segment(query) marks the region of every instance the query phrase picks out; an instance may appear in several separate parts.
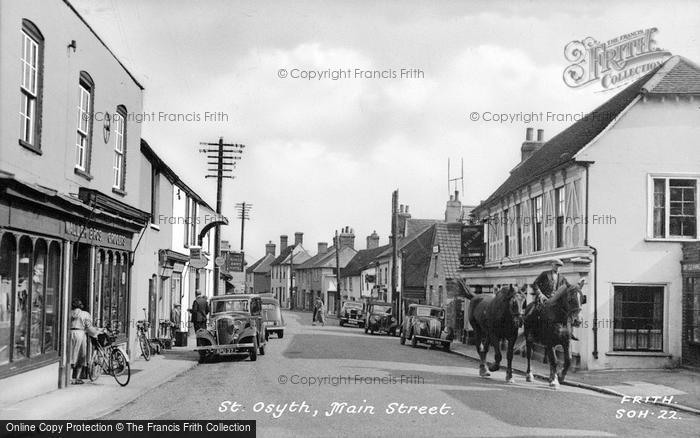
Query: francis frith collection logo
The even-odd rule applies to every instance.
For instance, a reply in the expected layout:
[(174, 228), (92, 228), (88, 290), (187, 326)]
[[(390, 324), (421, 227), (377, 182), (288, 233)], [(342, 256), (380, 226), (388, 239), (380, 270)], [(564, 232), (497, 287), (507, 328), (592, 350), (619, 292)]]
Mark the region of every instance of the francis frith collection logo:
[(564, 69), (563, 78), (566, 85), (572, 88), (577, 88), (598, 83), (603, 91), (614, 89), (632, 82), (662, 64), (671, 54), (667, 51), (658, 47), (655, 38), (658, 28), (649, 28), (622, 35), (604, 42), (600, 42), (591, 37), (587, 37), (581, 40), (572, 41), (566, 45), (564, 52), (566, 60), (572, 63)]

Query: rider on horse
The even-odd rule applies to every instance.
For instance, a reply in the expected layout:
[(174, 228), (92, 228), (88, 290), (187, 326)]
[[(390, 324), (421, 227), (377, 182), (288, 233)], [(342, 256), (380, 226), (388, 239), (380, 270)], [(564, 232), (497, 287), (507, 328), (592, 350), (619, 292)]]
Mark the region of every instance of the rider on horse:
[[(532, 285), (533, 292), (530, 293), (534, 296), (535, 305), (530, 307), (528, 311), (524, 314), (524, 319), (528, 319), (533, 315), (539, 316), (544, 305), (549, 298), (562, 286), (570, 286), (569, 282), (558, 272), (560, 267), (564, 265), (560, 259), (553, 259), (551, 262), (551, 270), (543, 271), (536, 279)], [(574, 340), (578, 340), (572, 333), (570, 337)]]

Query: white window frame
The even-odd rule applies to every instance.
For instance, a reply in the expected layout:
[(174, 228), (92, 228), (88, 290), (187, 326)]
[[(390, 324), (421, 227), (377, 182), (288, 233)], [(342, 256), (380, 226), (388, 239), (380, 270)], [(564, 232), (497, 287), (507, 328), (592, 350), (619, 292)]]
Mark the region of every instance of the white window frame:
[[(90, 106), (92, 97), (92, 92), (81, 80), (79, 83), (79, 100), (77, 108), (77, 127), (75, 168), (86, 172), (87, 168), (90, 129), (89, 120), (91, 110)], [(85, 102), (86, 106), (82, 106)]]
[[(22, 29), (22, 52), (20, 58), (22, 69), (22, 74), (20, 86), (22, 92), (22, 96), (19, 114), (20, 114), (20, 139), (30, 145), (34, 145), (35, 141), (35, 129), (37, 118), (37, 111), (39, 79), (40, 45), (33, 37)], [(25, 58), (29, 55), (29, 59)]]
[[(700, 240), (700, 234), (698, 231), (698, 220), (700, 217), (700, 174), (682, 173), (653, 173), (648, 175), (647, 182), (647, 233), (645, 240), (652, 241), (696, 241)], [(695, 195), (696, 213), (696, 233), (695, 237), (687, 237), (670, 235), (670, 196), (669, 179), (690, 179), (696, 181), (696, 191)], [(665, 237), (654, 237), (654, 179), (666, 179), (665, 190)]]
[(123, 190), (123, 176), (125, 153), (125, 136), (126, 122), (124, 116), (117, 110), (112, 117), (112, 123), (114, 127), (114, 136), (115, 140), (114, 147), (113, 176), (113, 189)]
[[(639, 282), (641, 283), (626, 281), (612, 281), (609, 286), (609, 296), (613, 298), (609, 300), (609, 313), (610, 317), (609, 338), (609, 345), (608, 354), (623, 356), (630, 356), (650, 354), (668, 354), (669, 349), (671, 329), (670, 324), (670, 284), (665, 282)], [(614, 333), (615, 327), (614, 323), (615, 315), (615, 288), (620, 286), (635, 287), (659, 287), (663, 288), (663, 317), (662, 350), (658, 351), (650, 350), (651, 351), (643, 350), (638, 351), (632, 350), (614, 350)]]

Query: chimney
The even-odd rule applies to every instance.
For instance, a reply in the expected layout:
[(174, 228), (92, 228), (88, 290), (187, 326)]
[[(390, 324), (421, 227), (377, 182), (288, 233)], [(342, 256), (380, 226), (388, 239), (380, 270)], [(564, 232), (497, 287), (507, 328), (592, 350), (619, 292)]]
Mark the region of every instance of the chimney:
[(399, 211), (397, 215), (397, 233), (399, 238), (405, 237), (406, 225), (407, 220), (411, 218), (411, 214), (409, 212), (409, 206), (401, 205)]
[(302, 245), (303, 243), (303, 232), (296, 232), (295, 235), (295, 246), (298, 245)]
[(270, 254), (270, 255), (274, 256), (276, 251), (276, 245), (270, 241), (269, 242), (269, 243), (265, 245), (265, 250), (266, 254)]
[(544, 143), (544, 129), (537, 129), (537, 140), (534, 140), (533, 135), (533, 128), (528, 127), (526, 130), (526, 138), (521, 147), (521, 163), (525, 161), (532, 156), (535, 152), (541, 148)]
[(367, 236), (366, 241), (366, 248), (369, 249), (373, 249), (378, 247), (379, 245), (379, 237), (375, 230), (371, 235)]
[(288, 244), (288, 236), (286, 235), (281, 235), (280, 238), (280, 252), (282, 253), (287, 248)]
[(341, 232), (339, 235), (339, 248), (347, 247), (354, 248), (354, 241), (355, 237), (353, 229), (347, 226), (341, 230)]
[(446, 204), (445, 217), (445, 221), (449, 223), (460, 222), (462, 214), (462, 205), (459, 199), (459, 192), (455, 191), (454, 195), (450, 195), (450, 200)]
[(325, 254), (328, 250), (328, 243), (326, 242), (318, 242), (318, 249), (317, 253), (320, 254)]

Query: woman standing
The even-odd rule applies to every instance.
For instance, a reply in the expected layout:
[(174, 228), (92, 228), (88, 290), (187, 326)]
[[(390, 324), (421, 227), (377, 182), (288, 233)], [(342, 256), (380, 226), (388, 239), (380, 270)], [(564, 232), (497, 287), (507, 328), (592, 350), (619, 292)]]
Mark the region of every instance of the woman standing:
[(322, 326), (325, 326), (325, 321), (326, 307), (324, 302), (323, 299), (320, 299), (318, 311), (318, 319)]
[(84, 384), (81, 378), (82, 370), (86, 363), (87, 349), (87, 337), (86, 330), (92, 328), (92, 319), (89, 313), (83, 310), (83, 304), (80, 299), (73, 299), (72, 305), (70, 329), (71, 333), (71, 355), (72, 379), (71, 384)]

